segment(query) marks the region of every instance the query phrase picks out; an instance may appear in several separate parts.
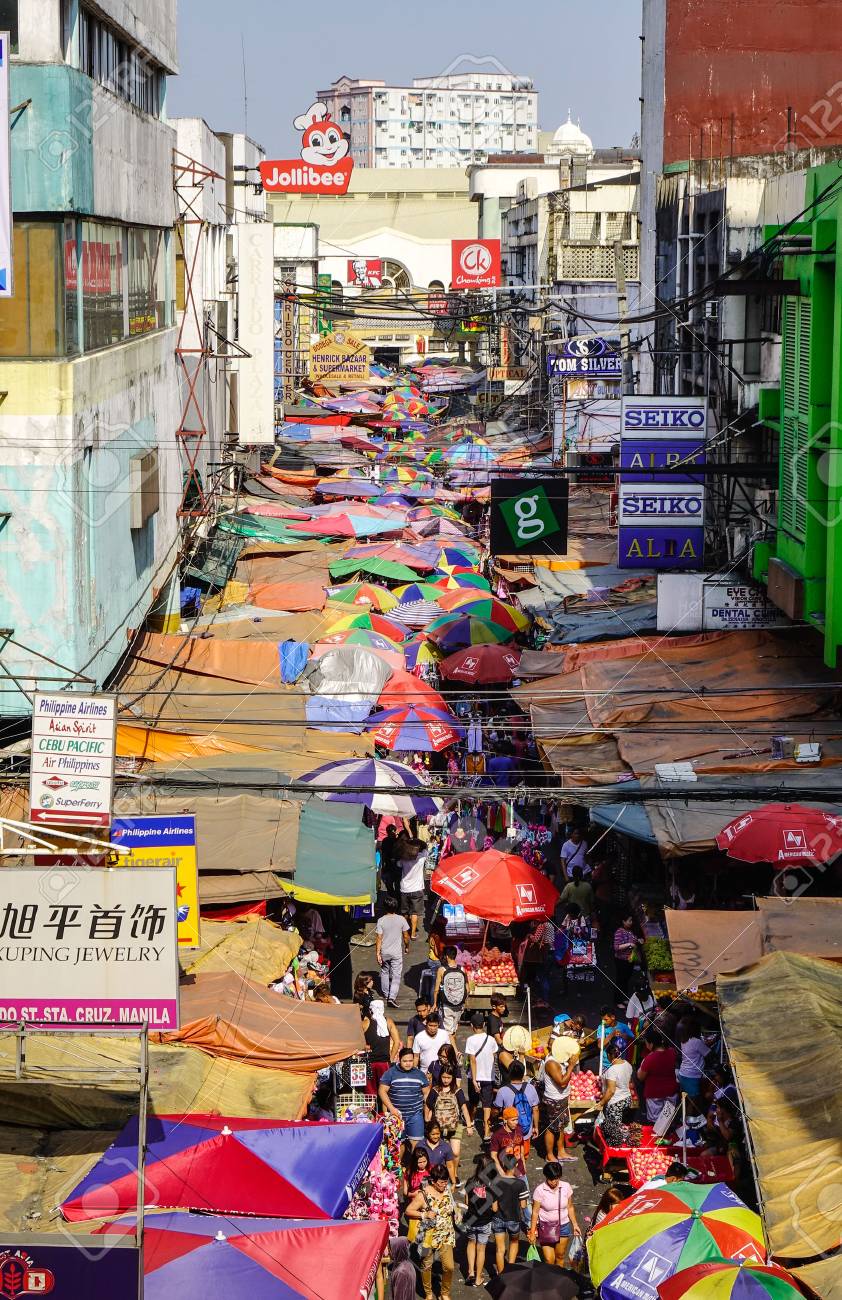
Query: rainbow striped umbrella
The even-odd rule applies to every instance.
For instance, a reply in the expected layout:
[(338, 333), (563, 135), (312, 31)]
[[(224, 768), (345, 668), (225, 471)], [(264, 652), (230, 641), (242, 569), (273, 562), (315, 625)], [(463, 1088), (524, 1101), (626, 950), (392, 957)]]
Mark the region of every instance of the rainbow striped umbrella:
[(349, 604), (371, 607), (381, 612), (386, 612), (396, 606), (398, 602), (397, 596), (383, 586), (362, 582), (343, 585), (329, 594), (329, 600)]
[(696, 1264), (728, 1258), (764, 1263), (766, 1255), (761, 1218), (748, 1208), (725, 1184), (697, 1184), (679, 1181), (651, 1191), (641, 1191), (621, 1202), (596, 1228), (587, 1242), (591, 1278), (604, 1300), (629, 1300), (629, 1283), (633, 1281), (636, 1300), (660, 1300), (658, 1287), (673, 1275)]
[(414, 601), (419, 600), (438, 601), (443, 594), (441, 588), (436, 584), (423, 582), (403, 585), (394, 589), (394, 595), (402, 601)]
[(749, 1261), (724, 1259), (700, 1264), (681, 1271), (657, 1288), (660, 1300), (803, 1300), (803, 1292), (796, 1278), (788, 1271), (774, 1264), (765, 1265)]
[(324, 635), (329, 636), (335, 633), (350, 630), (358, 630), (373, 631), (399, 643), (405, 638), (405, 630), (402, 626), (383, 615), (377, 613), (360, 611), (359, 613), (351, 613), (339, 619), (327, 629)]
[(469, 645), (498, 644), (509, 640), (514, 634), (513, 630), (479, 617), (464, 614), (460, 611), (442, 616), (430, 623), (426, 629), (426, 634), (444, 650), (450, 652)]
[(529, 617), (521, 611), (489, 594), (467, 590), (444, 593), (439, 602), (443, 610), (479, 617), (515, 632), (524, 630), (529, 624)]
[(435, 644), (430, 642), (424, 634), (417, 634), (402, 644), (400, 649), (404, 652), (406, 667), (411, 670), (421, 664), (429, 664), (438, 663), (442, 657), (442, 653)]
[(491, 588), (489, 580), (478, 572), (472, 570), (463, 572), (456, 572), (438, 578), (435, 582), (430, 584), (445, 591), (450, 591), (458, 589), (472, 588), (490, 592)]

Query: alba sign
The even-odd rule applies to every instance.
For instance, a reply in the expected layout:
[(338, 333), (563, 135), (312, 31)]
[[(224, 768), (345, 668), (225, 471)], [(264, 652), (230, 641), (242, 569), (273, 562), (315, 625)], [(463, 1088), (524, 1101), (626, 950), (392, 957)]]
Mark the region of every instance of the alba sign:
[(294, 127), (302, 133), (300, 157), (292, 160), (266, 160), (261, 163), (259, 169), (264, 189), (268, 192), (283, 192), (330, 195), (347, 193), (354, 160), (349, 155), (349, 142), (339, 125), (330, 118), (327, 106), (321, 102), (316, 102), (303, 114), (294, 119)]
[(456, 289), (478, 289), (494, 287), (501, 283), (501, 251), (500, 240), (491, 239), (487, 240), (452, 240), (452, 268), (451, 277), (452, 287)]

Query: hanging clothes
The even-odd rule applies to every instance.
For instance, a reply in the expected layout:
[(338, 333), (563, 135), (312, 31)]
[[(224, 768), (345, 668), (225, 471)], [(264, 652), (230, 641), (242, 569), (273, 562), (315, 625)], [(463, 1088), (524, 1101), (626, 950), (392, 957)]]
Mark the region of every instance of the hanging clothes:
[(483, 751), (483, 736), (481, 720), (477, 717), (472, 717), (468, 725), (466, 735), (466, 746), (468, 754), (481, 754)]
[(309, 646), (307, 642), (295, 641), (290, 639), (280, 643), (278, 647), (279, 651), (281, 681), (288, 684), (294, 683), (302, 673), (307, 663), (309, 652)]

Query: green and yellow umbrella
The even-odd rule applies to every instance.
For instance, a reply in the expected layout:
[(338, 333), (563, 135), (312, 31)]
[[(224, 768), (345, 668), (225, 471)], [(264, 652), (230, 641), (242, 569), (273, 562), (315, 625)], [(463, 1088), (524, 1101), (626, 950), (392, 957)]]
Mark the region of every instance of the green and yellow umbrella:
[(774, 1264), (766, 1265), (749, 1261), (724, 1259), (700, 1264), (688, 1269), (683, 1269), (657, 1288), (660, 1300), (803, 1300), (804, 1294), (796, 1278), (786, 1270)]
[(395, 607), (398, 602), (397, 596), (383, 586), (362, 582), (345, 584), (330, 593), (329, 600), (342, 603), (368, 607), (383, 612), (387, 612)]
[[(587, 1242), (591, 1277), (603, 1300), (627, 1300), (632, 1293), (639, 1300), (660, 1300), (658, 1287), (682, 1270), (701, 1263), (729, 1259), (765, 1263), (766, 1253), (761, 1220), (724, 1184), (701, 1185), (678, 1181), (650, 1191), (641, 1191), (620, 1203), (596, 1228)], [(630, 1279), (637, 1289), (629, 1292)]]
[(515, 632), (524, 630), (529, 624), (529, 617), (520, 610), (509, 604), (481, 591), (459, 590), (443, 594), (439, 602), (444, 610), (483, 618)]
[(511, 639), (514, 634), (514, 629), (502, 626), (496, 622), (464, 613), (460, 610), (436, 619), (428, 625), (425, 631), (427, 636), (438, 644), (442, 650), (449, 652), (472, 645), (489, 644), (500, 644)]

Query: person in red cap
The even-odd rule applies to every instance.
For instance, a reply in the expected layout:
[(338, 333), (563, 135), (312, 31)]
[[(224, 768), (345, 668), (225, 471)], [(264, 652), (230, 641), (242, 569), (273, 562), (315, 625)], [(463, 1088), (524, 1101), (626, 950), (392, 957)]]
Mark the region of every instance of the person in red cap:
[(501, 1153), (506, 1152), (515, 1159), (515, 1173), (522, 1178), (526, 1176), (526, 1158), (529, 1148), (529, 1143), (520, 1124), (517, 1110), (514, 1106), (503, 1109), (501, 1118), (502, 1123), (492, 1136), (490, 1143), (490, 1152), (499, 1172), (503, 1172), (500, 1160)]

